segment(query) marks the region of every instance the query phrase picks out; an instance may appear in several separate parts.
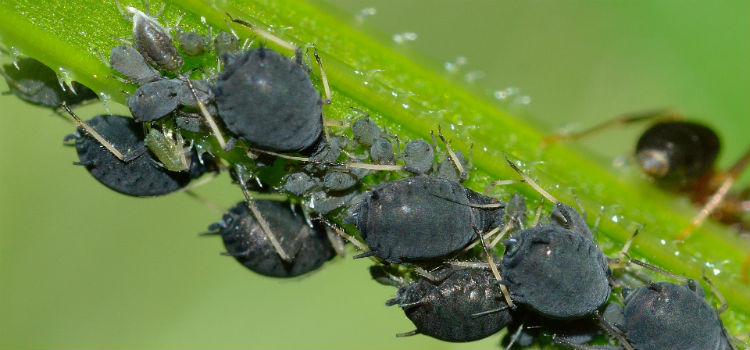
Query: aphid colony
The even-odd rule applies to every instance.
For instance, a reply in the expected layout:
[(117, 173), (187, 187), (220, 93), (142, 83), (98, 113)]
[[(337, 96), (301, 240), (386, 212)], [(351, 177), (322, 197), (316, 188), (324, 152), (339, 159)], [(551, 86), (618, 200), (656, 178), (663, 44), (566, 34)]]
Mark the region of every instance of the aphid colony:
[[(401, 148), (399, 140), (380, 128), (365, 113), (351, 125), (351, 139), (342, 132), (329, 132), (323, 110), (331, 98), (319, 56), (315, 53), (326, 93), (324, 99), (313, 84), (303, 50), (297, 48), (292, 59), (267, 47), (240, 47), (237, 35), (222, 31), (215, 36), (164, 28), (155, 18), (133, 7), (119, 8), (124, 17), (133, 23), (133, 45), (112, 47), (108, 63), (123, 81), (139, 86), (126, 100), (133, 117), (100, 114), (84, 122), (69, 108), (86, 95), (60, 96), (21, 82), (14, 89), (29, 101), (53, 107), (62, 105), (80, 127), (65, 139), (74, 142), (79, 161), (95, 179), (111, 189), (131, 196), (155, 196), (188, 189), (191, 181), (208, 172), (229, 171), (246, 197), (209, 228), (210, 234), (221, 235), (227, 254), (252, 271), (268, 276), (289, 277), (309, 273), (344, 251), (342, 237), (363, 251), (356, 258), (370, 257), (376, 262), (370, 271), (376, 281), (398, 287), (395, 297), (385, 303), (400, 306), (417, 329), (401, 335), (423, 334), (447, 341), (460, 342), (482, 339), (510, 326), (507, 342), (527, 346), (546, 335), (556, 335), (555, 342), (581, 348), (603, 329), (624, 348), (647, 349), (677, 348), (726, 349), (734, 347), (715, 311), (705, 299), (699, 285), (688, 279), (681, 285), (664, 282), (647, 282), (633, 290), (623, 289), (624, 307), (613, 301), (613, 286), (618, 284), (581, 213), (544, 192), (508, 158), (507, 164), (554, 204), (548, 218), (527, 227), (525, 199), (516, 193), (507, 203), (462, 186), (472, 164), (438, 132), (443, 148), (436, 141), (410, 140)], [(196, 81), (183, 71), (184, 55), (195, 56), (215, 52), (223, 69)], [(274, 190), (288, 195), (288, 201), (253, 200), (251, 192)], [(264, 170), (280, 168), (286, 175), (271, 184), (263, 175)], [(219, 147), (196, 147), (193, 139), (209, 135)], [(284, 42), (265, 32), (256, 30), (261, 40)], [(228, 154), (243, 163), (225, 164)], [(335, 224), (342, 221), (355, 236)], [(6, 80), (23, 81), (7, 72)], [(177, 47), (170, 32), (176, 32)]]

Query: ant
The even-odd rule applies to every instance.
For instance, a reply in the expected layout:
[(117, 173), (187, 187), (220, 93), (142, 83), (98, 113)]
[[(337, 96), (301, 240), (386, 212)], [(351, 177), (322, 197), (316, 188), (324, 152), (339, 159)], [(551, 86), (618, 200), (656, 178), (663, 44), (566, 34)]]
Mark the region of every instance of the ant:
[(750, 161), (750, 148), (726, 171), (715, 170), (715, 162), (720, 149), (720, 140), (715, 131), (703, 124), (683, 120), (679, 113), (667, 110), (634, 113), (612, 119), (578, 132), (552, 134), (544, 138), (541, 147), (562, 140), (576, 140), (610, 127), (646, 121), (654, 121), (652, 125), (642, 133), (636, 145), (635, 156), (642, 171), (654, 179), (657, 185), (668, 190), (687, 194), (693, 202), (701, 208), (690, 224), (678, 234), (677, 239), (683, 241), (711, 215), (715, 219), (735, 228), (740, 232), (750, 231), (750, 223), (742, 215), (750, 210), (750, 189), (745, 189), (739, 193), (729, 195), (729, 190)]

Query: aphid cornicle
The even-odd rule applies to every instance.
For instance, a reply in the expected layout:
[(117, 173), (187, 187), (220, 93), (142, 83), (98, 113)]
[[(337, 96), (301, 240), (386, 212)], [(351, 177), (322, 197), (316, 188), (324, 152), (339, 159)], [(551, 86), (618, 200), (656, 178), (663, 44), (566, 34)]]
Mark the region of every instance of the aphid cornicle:
[(458, 268), (450, 267), (431, 272), (438, 280), (433, 282), (425, 278), (420, 278), (399, 288), (396, 297), (386, 302), (386, 305), (400, 305), (417, 330), (406, 335), (422, 334), (446, 341), (455, 342), (466, 342), (485, 338), (497, 332), (511, 322), (512, 318), (496, 280), (490, 270), (475, 268)]
[(261, 149), (280, 152), (313, 152), (316, 144), (322, 139), (323, 130), (322, 109), (323, 102), (302, 65), (301, 53), (297, 51), (297, 61), (292, 60), (270, 49), (263, 47), (235, 55), (223, 55), (226, 65), (215, 86), (216, 103), (219, 115), (228, 129), (240, 138)]
[[(486, 232), (503, 224), (503, 212), (502, 203), (473, 191), (454, 181), (426, 176), (416, 176), (385, 183), (366, 193), (365, 197), (347, 221), (356, 224), (361, 236), (367, 243), (371, 250), (362, 256), (376, 256), (390, 263), (395, 263), (430, 260), (447, 256), (460, 250), (478, 236), (475, 230)], [(472, 205), (495, 204), (494, 208), (477, 208)]]
[(233, 256), (237, 261), (249, 269), (261, 274), (274, 277), (293, 277), (313, 271), (334, 256), (334, 251), (323, 228), (318, 225), (309, 226), (300, 212), (296, 214), (292, 211), (289, 202), (262, 201), (254, 201), (259, 211), (268, 223), (272, 232), (279, 236), (279, 242), (285, 251), (294, 259), (290, 262), (283, 261), (250, 211), (246, 202), (240, 202), (223, 215), (222, 220), (209, 226), (209, 230), (218, 231), (222, 238), (227, 251), (227, 255)]
[(34, 59), (27, 57), (22, 58), (17, 58), (14, 64), (8, 64), (3, 66), (2, 73), (8, 85), (10, 92), (26, 102), (46, 107), (57, 108), (61, 106), (63, 102), (70, 106), (77, 105), (84, 101), (97, 98), (97, 94), (90, 89), (77, 82), (72, 83), (73, 92), (70, 87), (64, 90), (54, 71), (42, 63)]

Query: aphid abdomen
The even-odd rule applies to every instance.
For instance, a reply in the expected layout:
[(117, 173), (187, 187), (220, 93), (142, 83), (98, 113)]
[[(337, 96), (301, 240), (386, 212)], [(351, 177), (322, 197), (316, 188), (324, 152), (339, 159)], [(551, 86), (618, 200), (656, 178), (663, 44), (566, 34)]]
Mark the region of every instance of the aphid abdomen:
[(168, 31), (153, 19), (137, 9), (128, 8), (133, 14), (133, 34), (134, 44), (136, 48), (144, 57), (148, 62), (158, 68), (174, 73), (178, 72), (184, 63), (174, 44), (173, 40)]

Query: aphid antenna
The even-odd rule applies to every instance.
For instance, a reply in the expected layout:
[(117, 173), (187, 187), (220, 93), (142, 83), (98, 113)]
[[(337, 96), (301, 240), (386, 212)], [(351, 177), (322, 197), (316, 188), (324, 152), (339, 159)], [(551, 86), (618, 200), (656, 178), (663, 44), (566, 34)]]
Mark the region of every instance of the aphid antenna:
[(512, 221), (511, 222), (507, 222), (498, 236), (493, 239), (490, 243), (490, 248), (494, 248), (508, 233), (513, 228), (514, 224)]
[(506, 286), (502, 282), (502, 278), (491, 254), (490, 253), (488, 248), (484, 241), (484, 238), (480, 230), (476, 227), (472, 226), (479, 239), (480, 242), (486, 256), (487, 261), (493, 274), (495, 278), (498, 282), (499, 286), (507, 304), (511, 308), (516, 308), (510, 296), (510, 294)]
[(267, 237), (282, 260), (289, 262), (294, 261), (282, 248), (276, 236), (272, 232), (268, 223), (258, 209), (254, 201), (249, 194), (244, 177), (245, 169), (241, 164), (237, 164), (235, 170), (244, 196), (248, 207), (260, 226), (266, 236)]
[(553, 204), (559, 202), (558, 200), (538, 185), (538, 184), (522, 171), (510, 160), (507, 154), (503, 152), (504, 157), (511, 168), (515, 171), (523, 178), (524, 182), (528, 183), (529, 185), (544, 197), (551, 201)]
[(577, 140), (618, 125), (623, 125), (652, 120), (664, 121), (681, 119), (681, 115), (672, 109), (660, 109), (623, 115), (603, 122), (578, 132), (564, 132), (556, 133), (546, 136), (540, 144), (540, 148), (544, 148), (553, 143), (565, 140)]
[(690, 224), (679, 233), (676, 239), (680, 241), (687, 239), (694, 230), (701, 226), (704, 221), (717, 209), (740, 174), (748, 167), (748, 163), (750, 163), (750, 148), (724, 175), (724, 179), (716, 191), (709, 199), (693, 219)]
[(64, 101), (62, 106), (72, 117), (81, 128), (94, 138), (104, 147), (112, 154), (116, 157), (121, 161), (125, 162), (129, 162), (134, 159), (141, 155), (145, 149), (143, 150), (140, 149), (129, 152), (125, 155), (115, 148), (115, 146), (90, 126), (79, 118), (69, 107)]
[(442, 126), (438, 125), (438, 136), (441, 140), (445, 146), (448, 154), (459, 173), (459, 177), (462, 181), (466, 179), (468, 175), (464, 167), (459, 160), (457, 156), (450, 146), (450, 144), (442, 134), (441, 127)]
[(711, 291), (716, 297), (720, 303), (720, 307), (716, 310), (719, 315), (728, 309), (728, 303), (723, 295), (708, 277), (705, 272), (705, 267), (702, 271), (702, 277), (703, 279), (709, 287)]
[(509, 179), (507, 180), (499, 180), (493, 181), (489, 183), (486, 185), (483, 194), (487, 195), (491, 192), (494, 187), (501, 186), (505, 186), (525, 182), (523, 179), (519, 180), (513, 179)]
[[(333, 230), (337, 234), (345, 239), (364, 252), (362, 255), (373, 252), (367, 246), (356, 238), (351, 235), (347, 233), (341, 228), (323, 216), (319, 216), (314, 218), (322, 222), (327, 226)], [(356, 260), (357, 256), (354, 257)]]
[[(218, 214), (222, 214), (224, 211), (221, 206), (214, 202), (200, 195), (194, 191), (187, 189), (180, 189), (188, 196), (197, 201)], [(219, 233), (214, 233), (217, 234)]]
[(318, 53), (317, 47), (314, 43), (312, 47), (313, 49), (313, 54), (318, 65), (320, 71), (321, 81), (324, 88), (325, 95), (326, 99), (324, 100), (324, 104), (330, 104), (332, 100), (332, 95), (327, 76), (323, 67), (321, 58)]
[(444, 197), (436, 194), (430, 193), (429, 195), (446, 200), (447, 201), (455, 203), (461, 205), (467, 206), (472, 208), (485, 209), (505, 208), (506, 204), (502, 202), (486, 204), (466, 203), (460, 202), (456, 200), (449, 198)]
[(232, 22), (237, 23), (246, 27), (247, 27), (260, 37), (264, 39), (274, 43), (279, 46), (280, 46), (289, 51), (295, 51), (296, 48), (294, 46), (275, 35), (252, 24), (246, 21), (236, 18), (232, 16), (227, 12), (226, 14)]
[(212, 132), (215, 136), (219, 144), (222, 149), (226, 150), (227, 146), (227, 143), (224, 138), (215, 121), (207, 109), (204, 103), (197, 96), (197, 94), (189, 76), (184, 77), (184, 78), (190, 90), (192, 95), (197, 103), (206, 122), (209, 126)]
[(628, 262), (633, 263), (644, 268), (648, 269), (663, 275), (684, 283), (689, 279), (685, 277), (678, 275), (656, 266), (631, 257), (626, 253), (624, 255), (628, 260)]

